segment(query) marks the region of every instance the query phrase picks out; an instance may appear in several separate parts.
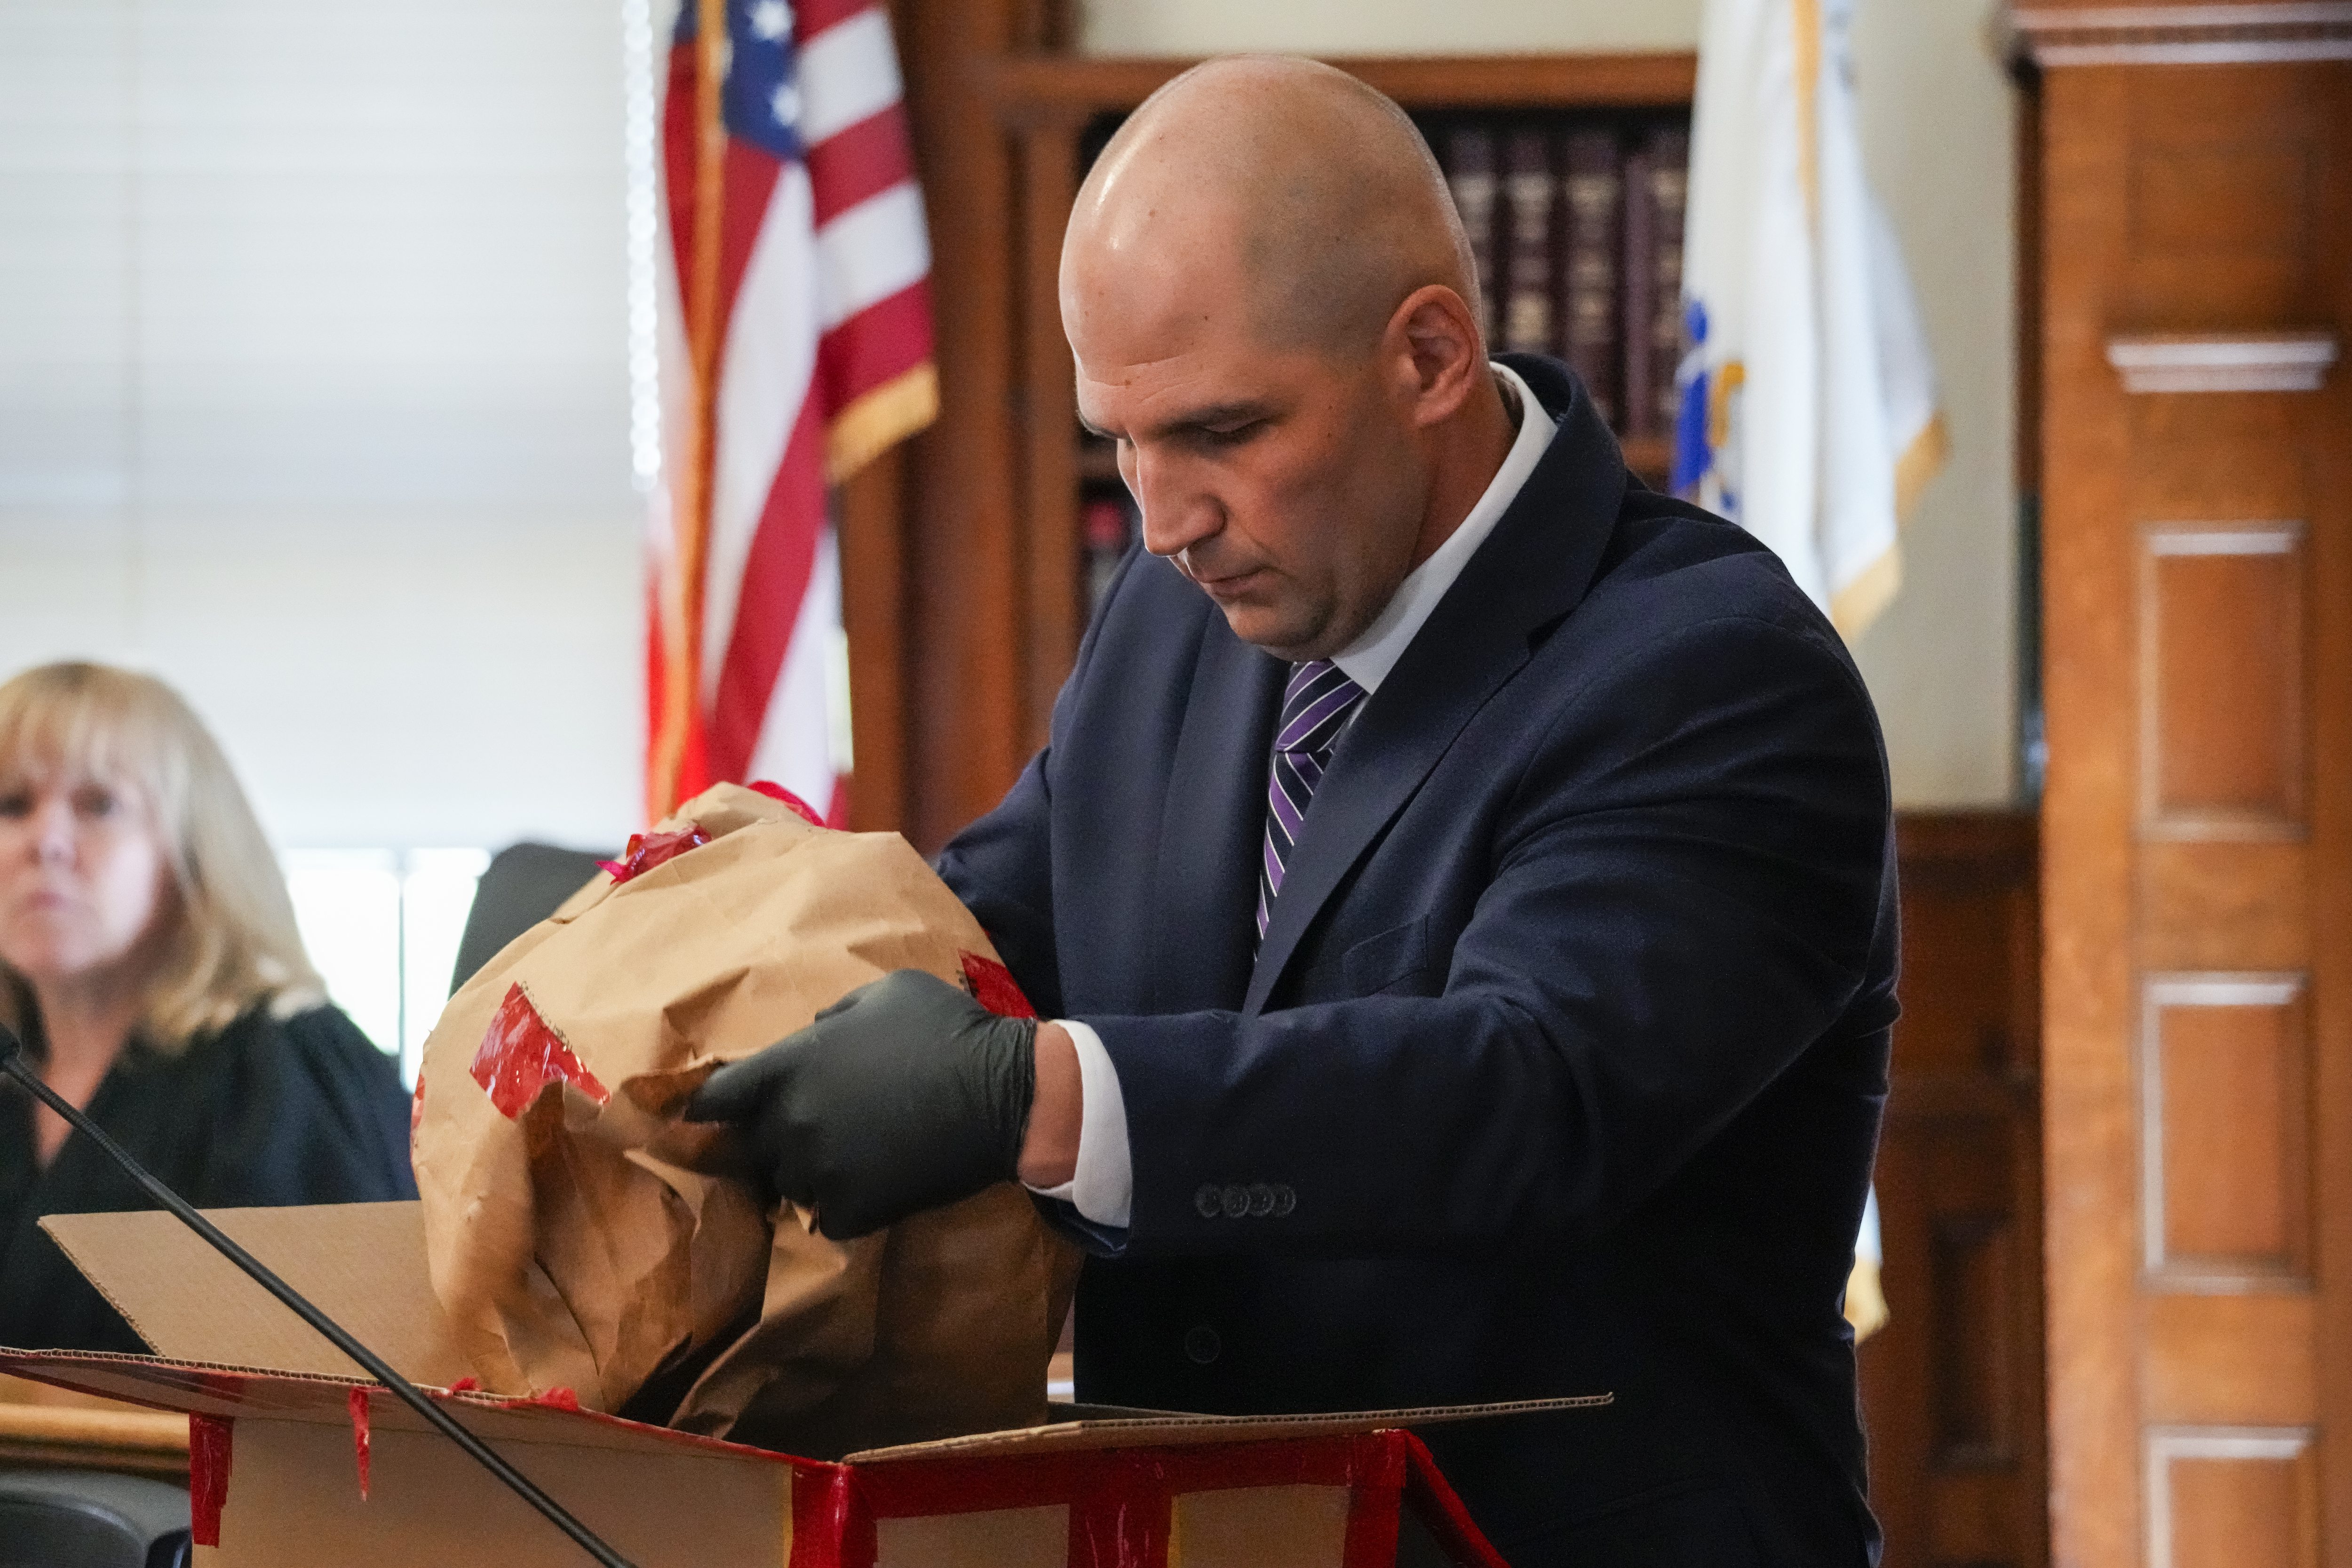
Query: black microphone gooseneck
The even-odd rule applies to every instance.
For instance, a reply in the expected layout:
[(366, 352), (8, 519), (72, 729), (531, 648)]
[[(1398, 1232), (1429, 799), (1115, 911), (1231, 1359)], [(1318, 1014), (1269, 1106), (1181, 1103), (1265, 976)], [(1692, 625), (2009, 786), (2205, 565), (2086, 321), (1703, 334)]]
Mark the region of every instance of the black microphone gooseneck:
[(606, 1568), (632, 1568), (631, 1564), (562, 1506), (422, 1393), (416, 1387), (145, 1169), (83, 1112), (54, 1091), (25, 1059), (20, 1040), (4, 1025), (0, 1025), (0, 1068), (98, 1145), (154, 1200), (247, 1274), (541, 1513)]

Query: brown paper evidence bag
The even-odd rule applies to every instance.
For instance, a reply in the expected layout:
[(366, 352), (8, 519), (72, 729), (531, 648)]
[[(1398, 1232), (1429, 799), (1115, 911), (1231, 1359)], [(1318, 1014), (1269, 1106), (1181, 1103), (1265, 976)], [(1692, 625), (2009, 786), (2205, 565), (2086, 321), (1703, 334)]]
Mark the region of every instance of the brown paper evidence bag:
[(1046, 1365), (1075, 1283), (1079, 1255), (1010, 1183), (850, 1243), (831, 1241), (793, 1205), (766, 1212), (751, 1184), (728, 1173), (725, 1131), (677, 1120), (682, 1102), (716, 1066), (753, 1053), (803, 1026), (848, 991), (898, 968), (919, 968), (970, 987), (998, 1010), (1024, 1007), (979, 924), (900, 837), (824, 830), (763, 792), (719, 784), (633, 845), (633, 862), (598, 879), (502, 952), (455, 995), (425, 1047), (413, 1141), (431, 1283), (457, 1347), (488, 1392), (521, 1395), (569, 1387), (583, 1405), (814, 1458), (1043, 1421)]

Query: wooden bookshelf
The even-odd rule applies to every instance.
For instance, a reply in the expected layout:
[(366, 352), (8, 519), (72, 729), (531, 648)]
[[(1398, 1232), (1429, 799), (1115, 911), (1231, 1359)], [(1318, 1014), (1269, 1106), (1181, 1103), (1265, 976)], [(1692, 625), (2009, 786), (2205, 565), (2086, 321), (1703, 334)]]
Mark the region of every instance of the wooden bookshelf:
[[(1087, 497), (1117, 493), (1118, 479), (1109, 447), (1084, 437), (1077, 426), (1071, 361), (1059, 316), (1055, 281), (1064, 227), (1080, 180), (1090, 133), (1098, 140), (1105, 120), (1129, 111), (1192, 61), (1175, 58), (1089, 58), (1034, 53), (979, 61), (975, 79), (1013, 149), (1015, 210), (1011, 225), (1020, 327), (1009, 391), (1017, 415), (1017, 511), (1025, 568), (1019, 575), (1025, 735), (1031, 745), (1043, 743), (1053, 699), (1069, 668), (1085, 624), (1083, 508)], [(1689, 52), (1648, 54), (1334, 59), (1415, 114), (1468, 111), (1548, 113), (1687, 109), (1694, 88), (1696, 60)], [(1672, 458), (1668, 441), (1649, 437), (1626, 444), (1628, 464), (1653, 482), (1662, 480)]]

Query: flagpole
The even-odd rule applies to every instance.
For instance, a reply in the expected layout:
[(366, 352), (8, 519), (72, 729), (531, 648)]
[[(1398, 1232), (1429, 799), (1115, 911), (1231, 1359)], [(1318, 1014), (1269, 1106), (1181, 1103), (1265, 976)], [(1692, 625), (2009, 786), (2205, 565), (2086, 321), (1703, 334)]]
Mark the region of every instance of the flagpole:
[(680, 798), (685, 768), (699, 722), (702, 619), (714, 472), (726, 136), (721, 107), (727, 23), (725, 0), (688, 0), (697, 5), (694, 224), (688, 265), (680, 281), (693, 387), (678, 470), (665, 638), (663, 721), (650, 758), (648, 813), (656, 821), (675, 807)]

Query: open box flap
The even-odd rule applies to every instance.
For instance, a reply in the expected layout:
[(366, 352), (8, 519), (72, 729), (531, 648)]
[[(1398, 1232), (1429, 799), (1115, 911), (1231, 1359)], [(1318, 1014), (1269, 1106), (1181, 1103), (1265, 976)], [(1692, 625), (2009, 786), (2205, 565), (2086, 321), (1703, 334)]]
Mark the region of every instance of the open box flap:
[[(377, 1430), (427, 1431), (427, 1424), (387, 1390), (371, 1381), (314, 1374), (260, 1372), (223, 1365), (100, 1352), (31, 1352), (0, 1348), (0, 1371), (77, 1391), (153, 1407), (234, 1420), (241, 1417), (348, 1427), (352, 1390), (367, 1389), (370, 1426)], [(828, 1468), (833, 1467), (718, 1439), (579, 1409), (562, 1400), (509, 1398), (429, 1387), (425, 1392), (478, 1436), (495, 1444), (519, 1442), (625, 1452), (698, 1450), (720, 1458)]]
[(942, 1439), (852, 1453), (843, 1462), (854, 1467), (948, 1456), (1023, 1456), (1045, 1453), (1143, 1447), (1160, 1447), (1348, 1435), (1383, 1429), (1416, 1427), (1502, 1416), (1601, 1407), (1614, 1402), (1612, 1394), (1549, 1399), (1340, 1413), (1257, 1415), (1218, 1415), (1152, 1412), (1116, 1413), (1116, 1407), (1055, 1405), (1045, 1426)]
[[(40, 1224), (161, 1358), (271, 1372), (363, 1378), (362, 1371), (310, 1326), (167, 1212), (151, 1211), (48, 1215)], [(422, 1384), (446, 1384), (468, 1373), (426, 1275), (421, 1205), (412, 1202), (211, 1210), (205, 1215), (407, 1378)]]

